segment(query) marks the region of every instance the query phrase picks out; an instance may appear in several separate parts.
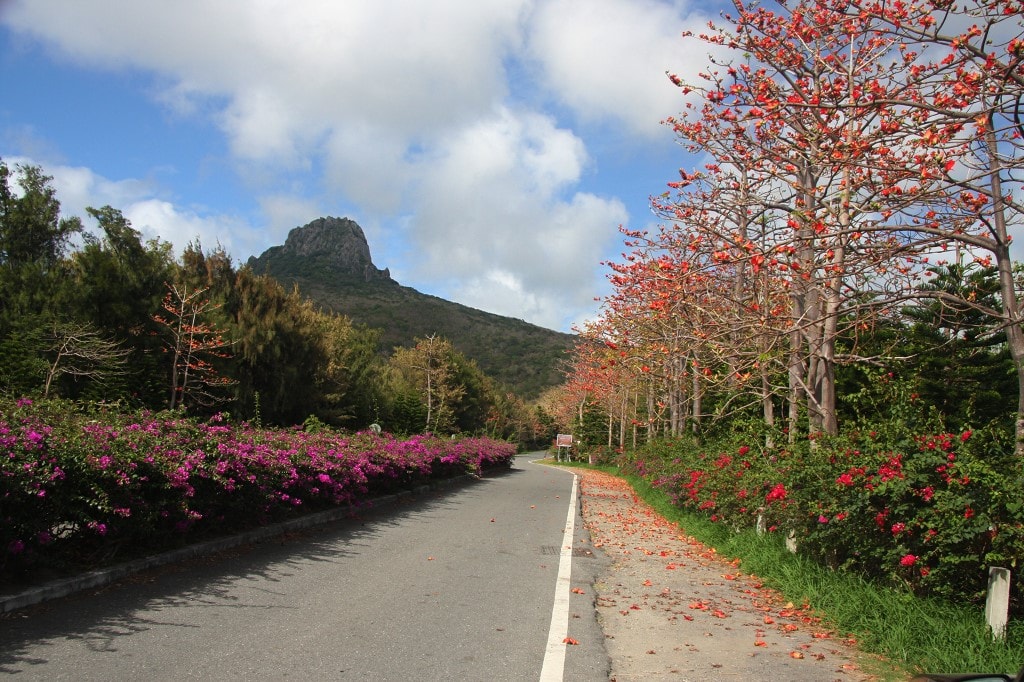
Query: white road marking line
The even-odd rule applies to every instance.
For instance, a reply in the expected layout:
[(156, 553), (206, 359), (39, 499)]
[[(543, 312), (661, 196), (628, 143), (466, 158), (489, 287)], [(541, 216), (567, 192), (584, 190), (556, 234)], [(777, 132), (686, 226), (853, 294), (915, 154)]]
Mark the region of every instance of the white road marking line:
[(564, 530), (554, 597), (552, 615), (544, 660), (540, 676), (540, 682), (559, 682), (563, 681), (566, 649), (566, 639), (568, 635), (573, 540), (576, 515), (576, 505), (578, 482), (578, 476), (574, 475), (566, 524)]

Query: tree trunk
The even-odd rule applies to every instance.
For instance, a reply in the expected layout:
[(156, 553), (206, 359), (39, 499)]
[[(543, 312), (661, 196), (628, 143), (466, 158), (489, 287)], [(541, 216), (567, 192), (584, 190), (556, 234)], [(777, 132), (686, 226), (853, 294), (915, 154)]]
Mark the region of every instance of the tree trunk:
[(626, 432), (627, 426), (627, 412), (629, 404), (629, 392), (623, 389), (623, 394), (621, 400), (619, 426), (619, 447), (624, 449), (625, 445)]
[(610, 449), (613, 444), (613, 411), (610, 403), (610, 398), (607, 413), (608, 411), (607, 434), (607, 445)]
[(1015, 438), (1014, 453), (1019, 472), (1024, 475), (1024, 332), (1022, 328), (1021, 309), (1016, 294), (1016, 287), (1013, 274), (1013, 263), (1010, 252), (1010, 238), (1007, 225), (1006, 212), (1011, 209), (1006, 204), (1003, 193), (1001, 173), (1003, 169), (1000, 162), (998, 143), (994, 130), (994, 121), (991, 112), (986, 127), (985, 139), (990, 167), (990, 180), (994, 228), (996, 245), (993, 251), (999, 278), (1000, 299), (1006, 319), (1007, 345), (1017, 373), (1018, 385), (1017, 413), (1015, 420)]
[(694, 434), (698, 433), (702, 414), (702, 388), (700, 384), (700, 372), (694, 371), (692, 374), (692, 397), (691, 401), (692, 407), (692, 420), (691, 429)]

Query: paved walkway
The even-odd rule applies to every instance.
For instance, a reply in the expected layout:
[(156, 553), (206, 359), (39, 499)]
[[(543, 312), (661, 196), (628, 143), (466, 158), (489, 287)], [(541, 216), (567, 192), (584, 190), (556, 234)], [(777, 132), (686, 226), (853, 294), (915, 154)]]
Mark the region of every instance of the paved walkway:
[(757, 577), (740, 572), (736, 562), (728, 561), (669, 523), (636, 497), (627, 482), (607, 474), (585, 470), (579, 472), (583, 517), (594, 545), (612, 559), (610, 570), (596, 582), (596, 605), (612, 664), (611, 679), (617, 682), (659, 679), (686, 680), (754, 680), (804, 682), (878, 680), (863, 669), (865, 663), (874, 670), (885, 665), (858, 652), (853, 641), (829, 631), (802, 606), (785, 603), (778, 594), (763, 587)]

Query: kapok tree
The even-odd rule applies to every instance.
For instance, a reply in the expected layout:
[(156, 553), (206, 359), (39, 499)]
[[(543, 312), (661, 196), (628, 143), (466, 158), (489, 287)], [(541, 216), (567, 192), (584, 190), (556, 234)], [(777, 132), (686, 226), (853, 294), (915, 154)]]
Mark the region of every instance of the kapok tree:
[[(927, 212), (912, 224), (905, 234), (907, 240), (936, 240), (981, 266), (996, 268), (999, 284), (998, 307), (988, 306), (979, 300), (969, 300), (942, 289), (930, 289), (921, 293), (953, 307), (968, 306), (990, 318), (992, 330), (1003, 330), (1018, 376), (1015, 459), (1024, 468), (1024, 311), (1015, 277), (1011, 245), (1024, 220), (1024, 4), (1019, 0), (971, 0), (958, 4), (937, 0), (909, 4), (854, 0), (847, 11), (869, 16), (901, 44), (903, 59), (911, 66), (908, 88), (886, 94), (880, 103), (909, 112), (915, 135), (910, 141), (918, 158), (938, 159), (941, 165), (929, 184), (935, 189)], [(953, 266), (963, 265), (959, 258), (953, 258)]]
[(681, 172), (682, 180), (669, 183), (675, 194), (667, 193), (652, 200), (656, 212), (672, 222), (670, 228), (662, 228), (652, 246), (677, 261), (671, 269), (676, 280), (672, 318), (690, 318), (691, 342), (702, 348), (700, 355), (707, 358), (701, 374), (713, 373), (732, 399), (757, 396), (766, 426), (775, 425), (775, 398), (780, 392), (776, 379), (780, 369), (784, 370), (783, 342), (789, 330), (789, 300), (787, 280), (780, 272), (769, 222), (776, 220), (767, 204), (775, 193), (770, 176), (762, 172), (755, 148), (745, 145), (744, 132), (730, 116), (720, 119), (714, 118), (689, 130), (688, 149), (709, 154), (715, 160), (698, 172)]
[[(837, 433), (835, 377), (836, 347), (845, 319), (859, 323), (903, 297), (924, 251), (935, 243), (903, 241), (893, 229), (879, 229), (880, 212), (894, 213), (918, 197), (922, 167), (934, 168), (935, 159), (912, 160), (900, 124), (901, 111), (874, 105), (876, 97), (901, 87), (910, 65), (892, 58), (896, 40), (875, 26), (870, 17), (845, 15), (846, 2), (810, 0), (780, 7), (778, 13), (737, 2), (733, 29), (714, 27), (700, 39), (727, 49), (732, 58), (720, 58), (696, 85), (671, 76), (683, 92), (703, 95), (703, 106), (688, 104), (686, 113), (670, 122), (692, 151), (710, 154), (716, 166), (731, 165), (742, 190), (743, 168), (758, 173), (757, 193), (748, 192), (729, 210), (735, 218), (723, 231), (710, 221), (700, 226), (713, 241), (742, 247), (738, 218), (761, 230), (752, 250), (718, 249), (723, 260), (757, 262), (786, 275), (788, 288), (789, 416), (791, 431), (795, 433), (800, 412), (807, 411), (810, 430)], [(677, 203), (684, 206), (693, 199), (684, 195)]]
[(688, 426), (696, 430), (702, 416), (703, 387), (694, 367), (703, 350), (701, 344), (693, 340), (694, 315), (699, 314), (699, 308), (684, 309), (679, 306), (681, 286), (685, 286), (685, 266), (680, 270), (671, 254), (657, 249), (646, 234), (625, 232), (631, 239), (626, 243), (635, 250), (626, 256), (626, 263), (606, 263), (613, 270), (609, 278), (615, 292), (604, 300), (602, 324), (606, 337), (604, 344), (618, 355), (617, 368), (626, 370), (631, 382), (645, 393), (645, 412), (650, 434), (661, 430), (668, 435), (679, 435)]
[[(589, 331), (602, 330), (595, 342), (603, 345), (605, 354), (613, 353), (615, 357), (604, 360), (605, 364), (613, 361), (620, 374), (624, 371), (628, 379), (619, 391), (634, 388), (643, 392), (645, 407), (645, 424), (650, 435), (663, 427), (666, 434), (677, 435), (683, 430), (685, 420), (699, 418), (699, 409), (690, 398), (684, 377), (687, 373), (685, 362), (686, 353), (673, 342), (677, 336), (674, 332), (680, 321), (668, 321), (664, 311), (669, 301), (665, 282), (671, 277), (669, 259), (654, 260), (638, 249), (627, 257), (627, 263), (607, 263), (613, 272), (609, 277), (615, 292), (604, 300), (600, 327), (596, 326)], [(609, 387), (606, 392), (610, 395), (614, 393), (614, 387)]]
[[(614, 424), (616, 419), (626, 420), (622, 399), (634, 389), (630, 374), (622, 361), (626, 356), (625, 350), (621, 349), (615, 331), (604, 319), (587, 323), (579, 332), (579, 337), (572, 351), (566, 380), (557, 411), (564, 418), (569, 417), (568, 423), (576, 435), (584, 444), (592, 446), (604, 441), (610, 447), (614, 442)], [(596, 411), (602, 416), (604, 436), (598, 437), (590, 416)]]
[[(667, 414), (668, 433), (681, 434), (685, 420), (696, 429), (704, 416), (725, 417), (747, 406), (742, 402), (761, 393), (748, 390), (752, 378), (767, 365), (759, 324), (765, 320), (763, 298), (744, 290), (764, 272), (754, 260), (754, 278), (745, 278), (735, 263), (722, 261), (721, 248), (693, 227), (703, 220), (715, 221), (710, 211), (691, 213), (684, 226), (661, 227), (656, 233), (624, 231), (633, 250), (622, 263), (608, 263), (615, 292), (605, 300), (606, 317), (630, 339), (630, 353), (636, 360), (628, 364), (658, 392), (658, 404)], [(705, 396), (715, 399), (711, 413), (705, 403)], [(657, 414), (649, 397), (648, 414)], [(734, 235), (734, 242), (745, 243)]]

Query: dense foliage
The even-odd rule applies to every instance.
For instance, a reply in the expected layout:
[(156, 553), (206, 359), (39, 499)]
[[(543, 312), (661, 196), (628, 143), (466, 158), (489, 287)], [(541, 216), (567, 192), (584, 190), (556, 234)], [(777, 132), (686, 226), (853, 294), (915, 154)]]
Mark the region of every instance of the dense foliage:
[(34, 401), (0, 401), (0, 579), (17, 579), (39, 569), (65, 571), (90, 567), (114, 559), (178, 546), (196, 539), (260, 525), (303, 512), (367, 502), (373, 496), (408, 488), (428, 481), (509, 464), (517, 449), (507, 442), (477, 437), (455, 438), (418, 435), (403, 439), (367, 431), (344, 435), (316, 425), (305, 429), (260, 429), (248, 423), (231, 424), (218, 415), (203, 423), (171, 413), (125, 413), (102, 407), (81, 409), (65, 401)]

